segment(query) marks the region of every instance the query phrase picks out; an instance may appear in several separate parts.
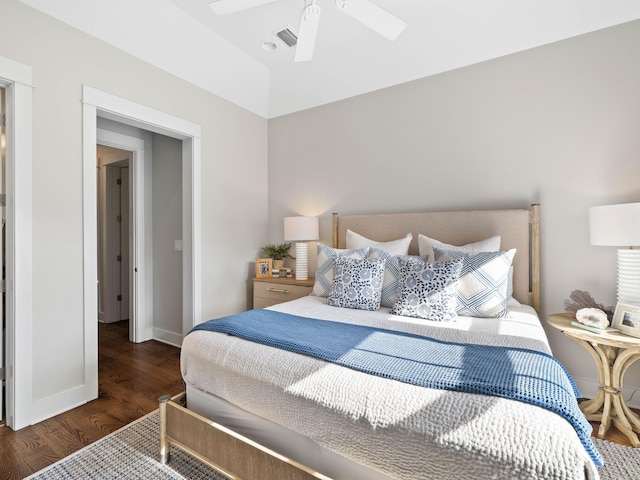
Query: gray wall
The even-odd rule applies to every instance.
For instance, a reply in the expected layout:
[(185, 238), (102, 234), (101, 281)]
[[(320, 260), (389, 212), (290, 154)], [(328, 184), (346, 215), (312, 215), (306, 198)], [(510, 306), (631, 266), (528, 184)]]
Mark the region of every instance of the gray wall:
[(14, 0), (1, 0), (0, 31), (0, 55), (31, 66), (33, 70), (33, 271), (33, 400), (61, 411), (72, 406), (63, 404), (64, 393), (84, 385), (83, 250), (82, 153), (82, 86), (87, 85), (200, 125), (202, 130), (202, 161), (201, 172), (202, 196), (202, 320), (247, 308), (248, 284), (252, 271), (250, 264), (267, 240), (267, 121), (137, 59)]
[(153, 138), (153, 162), (152, 166), (153, 190), (152, 194), (153, 200), (152, 212), (153, 222), (153, 310), (154, 338), (161, 338), (169, 332), (182, 337), (182, 252), (175, 249), (175, 240), (182, 240), (182, 142), (156, 133)]
[[(353, 213), (516, 207), (541, 203), (542, 259), (542, 316), (563, 310), (563, 302), (575, 288), (589, 290), (600, 303), (615, 304), (616, 258), (615, 248), (589, 246), (587, 208), (596, 205), (640, 200), (640, 20), (631, 23), (294, 114), (269, 120), (269, 155), (270, 241), (282, 240), (282, 218), (292, 214), (321, 215), (321, 240), (330, 245), (330, 212)], [(549, 331), (552, 348), (590, 396), (596, 391), (596, 369), (586, 351), (557, 332)], [(634, 368), (626, 376), (627, 386), (640, 387), (640, 368)]]

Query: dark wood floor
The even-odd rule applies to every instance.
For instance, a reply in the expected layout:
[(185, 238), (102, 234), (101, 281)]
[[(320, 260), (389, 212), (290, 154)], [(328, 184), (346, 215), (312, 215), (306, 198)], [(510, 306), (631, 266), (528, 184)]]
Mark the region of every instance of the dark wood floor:
[(6, 427), (0, 428), (0, 480), (21, 479), (39, 470), (110, 433), (157, 408), (157, 398), (164, 394), (175, 395), (184, 389), (179, 368), (179, 349), (156, 341), (135, 344), (128, 341), (128, 321), (111, 324), (99, 324), (99, 398), (75, 409), (16, 432)]
[[(156, 409), (158, 397), (165, 394), (175, 395), (184, 389), (179, 369), (179, 349), (156, 341), (152, 341), (136, 344), (128, 342), (128, 322), (120, 322), (115, 324), (99, 324), (99, 398), (75, 409), (34, 425), (15, 432), (7, 427), (0, 428), (0, 480), (21, 479), (39, 470)], [(628, 438), (611, 426), (605, 439), (630, 446)], [(591, 422), (597, 432), (598, 423)]]

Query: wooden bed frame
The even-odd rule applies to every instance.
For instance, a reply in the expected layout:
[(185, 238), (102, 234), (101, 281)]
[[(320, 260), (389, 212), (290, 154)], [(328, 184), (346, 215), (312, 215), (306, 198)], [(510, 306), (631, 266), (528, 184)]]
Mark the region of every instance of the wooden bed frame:
[[(413, 236), (409, 254), (418, 254), (417, 242), (419, 233), (449, 244), (460, 245), (497, 235), (501, 235), (501, 250), (516, 248), (518, 252), (514, 258), (513, 296), (520, 302), (530, 305), (539, 313), (540, 301), (540, 244), (539, 205), (532, 205), (530, 209), (490, 210), (342, 216), (333, 213), (333, 248), (344, 248), (347, 228), (375, 241), (386, 241), (400, 238), (410, 231)], [(165, 463), (170, 459), (170, 445), (175, 444), (222, 473), (231, 479), (296, 480), (309, 480), (314, 479), (331, 480), (330, 478), (249, 439), (188, 409), (186, 395), (183, 393), (175, 397), (164, 396), (159, 398), (160, 428), (160, 462)]]
[(296, 462), (186, 408), (186, 395), (182, 393), (174, 397), (164, 396), (159, 398), (160, 434), (160, 462), (165, 465), (170, 459), (170, 444), (175, 444), (228, 477), (232, 480), (237, 479), (309, 480), (313, 479), (330, 480), (330, 478)]

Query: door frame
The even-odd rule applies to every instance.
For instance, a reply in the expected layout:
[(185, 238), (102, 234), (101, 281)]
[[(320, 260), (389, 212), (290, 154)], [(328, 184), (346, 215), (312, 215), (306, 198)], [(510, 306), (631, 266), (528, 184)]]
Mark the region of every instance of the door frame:
[[(184, 336), (201, 318), (201, 171), (201, 126), (193, 123), (96, 89), (83, 84), (83, 213), (84, 297), (85, 397), (87, 401), (98, 397), (97, 287), (97, 188), (95, 175), (97, 135), (97, 117), (103, 118), (182, 140), (183, 201), (183, 304), (182, 332)], [(139, 170), (134, 167), (133, 175), (141, 177)], [(133, 198), (140, 206), (143, 202), (143, 198)], [(139, 197), (143, 193), (136, 188), (135, 197)], [(140, 208), (135, 208), (134, 215), (139, 214)], [(151, 253), (146, 249), (145, 257)]]
[(33, 329), (32, 244), (32, 105), (33, 90), (31, 66), (0, 56), (0, 82), (6, 90), (7, 117), (6, 184), (7, 205), (6, 212), (6, 363), (6, 424), (15, 431), (30, 424), (33, 407), (32, 386), (33, 367), (32, 358)]

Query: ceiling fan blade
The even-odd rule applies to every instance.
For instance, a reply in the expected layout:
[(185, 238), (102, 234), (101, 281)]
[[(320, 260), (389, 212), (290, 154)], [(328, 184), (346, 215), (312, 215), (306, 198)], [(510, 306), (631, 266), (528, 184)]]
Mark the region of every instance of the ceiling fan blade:
[(393, 41), (399, 36), (406, 27), (406, 23), (394, 15), (367, 0), (336, 0), (336, 6), (342, 11), (388, 39)]
[(221, 15), (231, 14), (258, 6), (276, 1), (277, 0), (215, 0), (209, 3), (209, 6), (216, 14)]
[(312, 59), (315, 46), (321, 11), (320, 7), (314, 3), (306, 6), (301, 17), (297, 43), (294, 60), (296, 62), (308, 61)]

